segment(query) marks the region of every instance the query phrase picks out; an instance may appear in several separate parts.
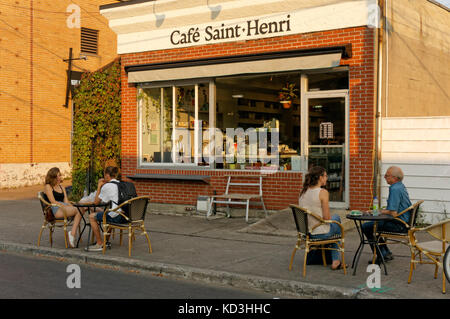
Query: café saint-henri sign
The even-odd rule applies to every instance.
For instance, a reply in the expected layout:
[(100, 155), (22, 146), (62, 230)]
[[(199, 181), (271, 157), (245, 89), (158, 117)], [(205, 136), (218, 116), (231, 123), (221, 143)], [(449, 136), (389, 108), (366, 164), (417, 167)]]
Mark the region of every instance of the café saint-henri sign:
[[(164, 15), (151, 22), (152, 27), (144, 31), (140, 29), (135, 32), (118, 32), (118, 54), (137, 52), (152, 51), (202, 45), (251, 40), (305, 33), (346, 28), (358, 26), (370, 25), (371, 17), (376, 21), (378, 5), (375, 0), (365, 0), (363, 1), (351, 1), (324, 6), (282, 12), (256, 16), (250, 16), (227, 20), (207, 20), (198, 24), (183, 24), (181, 20), (177, 22), (179, 26), (165, 27), (166, 23)], [(117, 19), (117, 26), (128, 26), (132, 29), (133, 19), (128, 19), (126, 24)]]
[(193, 26), (183, 29), (178, 29), (171, 32), (170, 37), (170, 42), (174, 47), (181, 46), (201, 44), (206, 44), (227, 41), (237, 41), (260, 37), (274, 36), (291, 32), (291, 17), (289, 14), (281, 19), (253, 19), (237, 23), (222, 23), (219, 25), (207, 25), (202, 28)]

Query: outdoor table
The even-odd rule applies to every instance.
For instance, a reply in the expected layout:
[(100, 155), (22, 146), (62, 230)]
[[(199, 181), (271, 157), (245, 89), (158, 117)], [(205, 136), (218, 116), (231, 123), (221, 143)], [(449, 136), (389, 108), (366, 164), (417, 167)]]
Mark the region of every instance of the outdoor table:
[[(78, 248), (79, 244), (79, 242), (86, 227), (87, 226), (89, 226), (89, 230), (87, 243), (87, 247), (88, 249), (90, 243), (91, 229), (91, 225), (89, 221), (89, 217), (90, 213), (95, 212), (96, 208), (101, 208), (104, 210), (103, 211), (110, 207), (110, 202), (106, 203), (102, 202), (96, 204), (92, 202), (88, 202), (90, 203), (74, 203), (73, 206), (77, 208), (79, 213), (81, 214), (84, 224), (79, 236), (76, 247)], [(86, 208), (86, 212), (88, 213), (88, 221), (86, 221), (82, 212), (81, 208)]]
[[(360, 244), (355, 254), (352, 262), (353, 274), (354, 275), (356, 274), (356, 270), (359, 260), (361, 254), (364, 248), (364, 244), (373, 244), (379, 255), (382, 263), (384, 267), (385, 273), (387, 276), (387, 270), (385, 262), (378, 244), (378, 241), (376, 235), (377, 222), (381, 221), (385, 221), (394, 220), (394, 217), (390, 215), (382, 214), (374, 216), (373, 214), (365, 213), (361, 215), (352, 215), (350, 214), (346, 215), (346, 218), (353, 220), (355, 224), (357, 230), (360, 237)], [(362, 221), (374, 221), (374, 237), (373, 235), (374, 240), (369, 240), (365, 239), (364, 234), (362, 231)]]

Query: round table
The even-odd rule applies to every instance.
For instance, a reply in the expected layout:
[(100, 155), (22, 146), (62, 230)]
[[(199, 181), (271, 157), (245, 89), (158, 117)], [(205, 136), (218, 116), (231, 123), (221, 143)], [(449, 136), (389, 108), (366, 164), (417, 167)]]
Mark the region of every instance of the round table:
[[(364, 213), (360, 215), (355, 215), (349, 214), (345, 217), (354, 221), (357, 230), (360, 237), (360, 244), (355, 254), (352, 262), (353, 274), (354, 275), (356, 274), (356, 270), (359, 260), (361, 254), (363, 250), (365, 244), (373, 244), (379, 255), (382, 263), (384, 267), (385, 273), (387, 276), (387, 270), (385, 262), (378, 244), (378, 241), (376, 237), (376, 232), (377, 222), (381, 221), (385, 221), (394, 220), (394, 217), (391, 215), (383, 214), (377, 215), (373, 215), (368, 213)], [(362, 231), (362, 221), (375, 221), (374, 228), (374, 240), (369, 240), (365, 239), (364, 234)]]

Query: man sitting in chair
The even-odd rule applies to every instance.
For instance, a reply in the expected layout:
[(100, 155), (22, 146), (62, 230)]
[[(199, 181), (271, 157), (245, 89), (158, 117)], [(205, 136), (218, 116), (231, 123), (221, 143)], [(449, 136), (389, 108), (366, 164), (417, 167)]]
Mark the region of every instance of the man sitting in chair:
[[(404, 175), (401, 169), (395, 166), (389, 167), (384, 176), (385, 180), (390, 186), (386, 209), (380, 210), (380, 214), (388, 214), (395, 217), (401, 212), (412, 205), (406, 188), (402, 182)], [(395, 220), (390, 221), (379, 221), (377, 224), (377, 229), (385, 231), (402, 233), (406, 233), (407, 229), (404, 224)], [(380, 248), (384, 261), (389, 261), (393, 259), (392, 253), (386, 245), (384, 240), (380, 238)], [(375, 222), (367, 222), (362, 225), (362, 230), (369, 241), (370, 240), (374, 240), (373, 227)], [(407, 212), (398, 217), (408, 224), (410, 217), (410, 212)], [(380, 265), (381, 259), (377, 251), (377, 256), (376, 263)], [(374, 248), (371, 244), (372, 252)], [(372, 259), (368, 261), (372, 264)]]
[[(117, 167), (109, 166), (104, 170), (104, 177), (98, 181), (98, 186), (94, 202), (96, 204), (102, 202), (106, 203), (110, 201), (113, 203), (111, 209), (116, 209), (119, 198), (118, 185), (109, 182), (118, 182), (117, 177), (119, 171)], [(91, 213), (89, 217), (91, 226), (97, 242), (93, 245), (91, 245), (86, 249), (89, 251), (102, 251), (104, 245), (100, 231), (99, 223), (101, 223), (103, 219), (103, 211)], [(126, 222), (124, 217), (116, 212), (109, 212), (106, 217), (107, 218), (107, 222), (122, 223)]]

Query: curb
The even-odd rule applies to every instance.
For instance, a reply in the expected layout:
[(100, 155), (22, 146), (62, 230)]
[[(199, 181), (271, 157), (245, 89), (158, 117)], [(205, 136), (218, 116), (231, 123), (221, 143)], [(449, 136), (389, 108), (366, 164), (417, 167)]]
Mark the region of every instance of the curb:
[(54, 248), (40, 247), (28, 244), (20, 244), (0, 241), (0, 251), (25, 254), (69, 259), (78, 262), (106, 266), (114, 268), (148, 272), (152, 275), (163, 277), (196, 281), (212, 284), (216, 284), (244, 289), (251, 289), (268, 293), (278, 294), (301, 298), (309, 298), (320, 299), (324, 298), (337, 299), (352, 299), (381, 298), (361, 290), (325, 285), (314, 284), (302, 282), (268, 278), (250, 275), (246, 275), (207, 269), (203, 269), (187, 266), (154, 262), (149, 262), (132, 259), (127, 258), (86, 253)]

